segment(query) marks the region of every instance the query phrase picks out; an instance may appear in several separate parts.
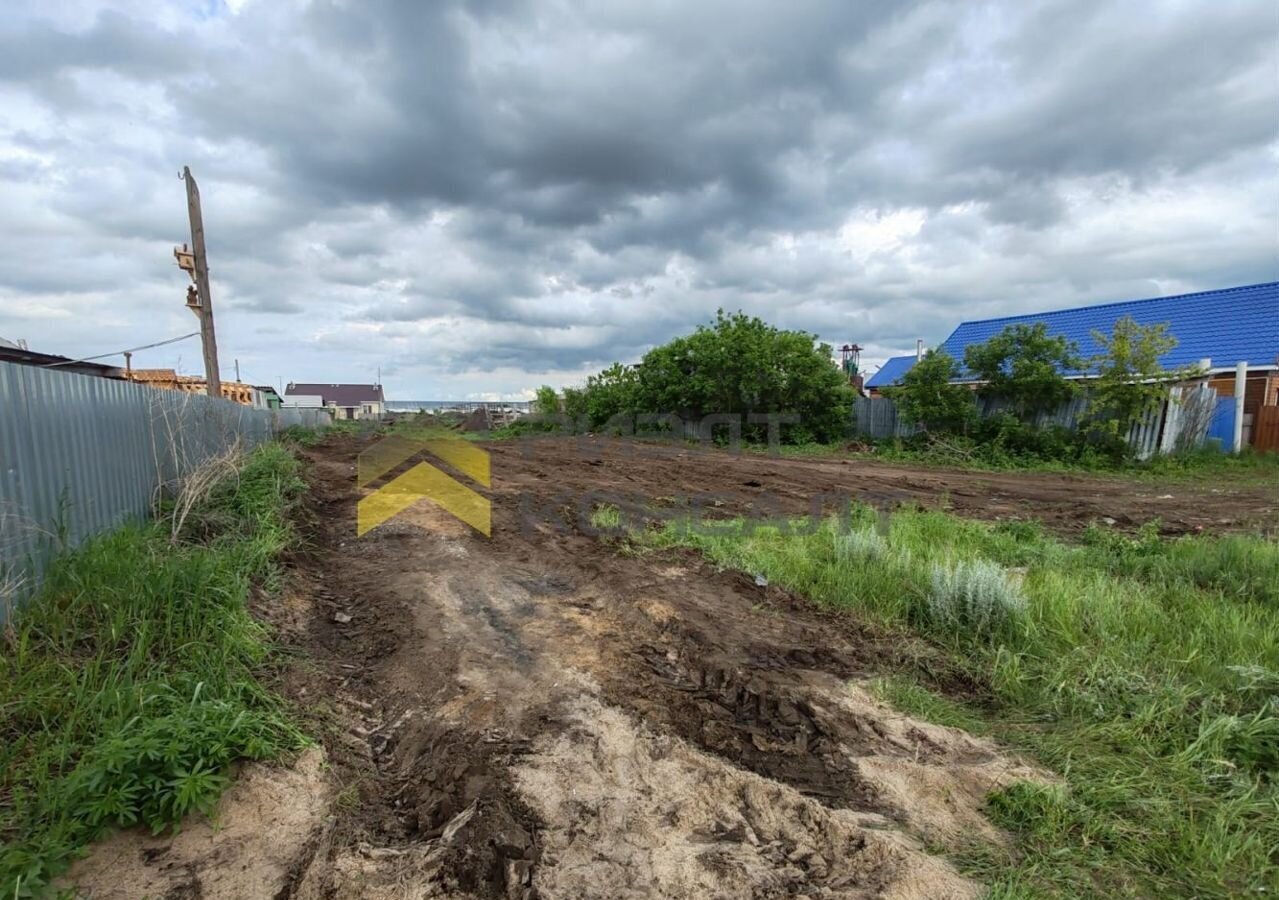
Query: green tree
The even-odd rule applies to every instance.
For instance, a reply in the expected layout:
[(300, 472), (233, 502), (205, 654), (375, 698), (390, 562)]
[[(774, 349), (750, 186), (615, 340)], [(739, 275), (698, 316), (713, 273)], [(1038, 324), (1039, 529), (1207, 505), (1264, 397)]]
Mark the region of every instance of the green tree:
[(900, 414), (909, 422), (916, 424), (928, 432), (933, 433), (965, 431), (976, 415), (973, 391), (964, 385), (952, 383), (962, 375), (959, 362), (939, 347), (917, 362), (901, 379), (899, 384), (885, 389), (882, 393), (894, 401)]
[(1050, 336), (1045, 323), (1010, 325), (984, 343), (969, 346), (965, 352), (965, 366), (980, 383), (979, 394), (1006, 401), (1021, 422), (1028, 422), (1038, 413), (1053, 410), (1075, 394), (1079, 386), (1065, 378), (1065, 373), (1078, 371), (1083, 365), (1076, 344), (1061, 336)]
[(1168, 322), (1143, 326), (1127, 315), (1115, 321), (1110, 335), (1095, 330), (1092, 335), (1103, 351), (1089, 360), (1098, 375), (1090, 387), (1092, 396), (1089, 427), (1091, 433), (1118, 438), (1125, 436), (1133, 423), (1159, 408), (1167, 394), (1167, 381), (1178, 374), (1165, 371), (1158, 360), (1177, 346), (1178, 340), (1168, 332)]
[(764, 425), (750, 425), (750, 416), (773, 413), (794, 414), (800, 421), (782, 426), (782, 439), (791, 442), (838, 440), (848, 431), (853, 393), (832, 360), (831, 348), (807, 332), (782, 330), (741, 312), (726, 314), (720, 309), (713, 323), (647, 352), (639, 368), (638, 407), (647, 413), (675, 413), (688, 420), (721, 413), (743, 417), (743, 434), (758, 439), (766, 434)]
[(535, 392), (535, 405), (537, 413), (544, 416), (552, 416), (558, 413), (560, 408), (559, 398), (554, 388), (548, 385), (544, 385)]
[(637, 411), (637, 395), (639, 384), (639, 377), (634, 367), (615, 363), (597, 375), (589, 377), (583, 392), (586, 417), (592, 427), (599, 428), (610, 424), (616, 427), (630, 429), (634, 427), (634, 416)]
[(588, 414), (586, 393), (584, 388), (565, 387), (563, 391), (563, 409), (565, 414), (574, 426), (588, 421)]

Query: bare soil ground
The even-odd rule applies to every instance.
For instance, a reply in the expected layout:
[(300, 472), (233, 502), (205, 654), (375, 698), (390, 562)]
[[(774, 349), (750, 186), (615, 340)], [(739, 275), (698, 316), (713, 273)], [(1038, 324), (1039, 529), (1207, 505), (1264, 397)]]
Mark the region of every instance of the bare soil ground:
[(819, 504), (831, 509), (845, 496), (885, 508), (913, 504), (986, 520), (1035, 519), (1052, 531), (1067, 535), (1083, 530), (1090, 522), (1109, 520), (1122, 529), (1158, 520), (1162, 534), (1242, 530), (1274, 525), (1279, 514), (1279, 484), (1190, 482), (1169, 484), (1104, 476), (1031, 472), (992, 472), (907, 465), (852, 458), (780, 458), (751, 453), (737, 455), (688, 447), (591, 438), (551, 439), (489, 444), (499, 494), (525, 495), (518, 501), (528, 506), (532, 498), (615, 496), (637, 505), (670, 506), (688, 497), (707, 511), (749, 516), (804, 515)]
[[(237, 835), (257, 829), (262, 843), (175, 860), (176, 849), (116, 848), (110, 880), (81, 880), (86, 895), (111, 896), (104, 883), (140, 883), (158, 859), (180, 874), (163, 883), (165, 896), (586, 898), (591, 897), (974, 897), (982, 891), (937, 853), (1003, 837), (981, 814), (987, 792), (1016, 780), (1050, 777), (983, 739), (909, 718), (873, 700), (864, 685), (879, 673), (909, 671), (948, 693), (981, 700), (981, 691), (927, 645), (900, 634), (881, 634), (742, 574), (718, 572), (688, 553), (630, 556), (586, 527), (597, 502), (682, 510), (696, 494), (715, 515), (798, 514), (847, 494), (882, 505), (912, 502), (983, 517), (1037, 518), (1064, 532), (1103, 516), (1133, 525), (1158, 516), (1169, 530), (1239, 527), (1274, 516), (1274, 493), (1254, 488), (1142, 487), (1079, 477), (994, 475), (722, 454), (603, 441), (544, 441), (492, 445), (493, 532), (486, 539), (426, 501), (362, 538), (356, 539), (356, 460), (371, 438), (337, 437), (308, 452), (314, 504), (313, 545), (295, 561), (285, 602), (273, 612), (285, 635), (306, 651), (287, 688), (315, 716), (328, 758), (325, 791), (303, 779), (297, 801), (311, 811), (316, 795), (331, 798), (324, 821), (311, 814), (290, 864), (275, 859), (258, 892), (223, 892), (205, 869), (247, 867), (273, 843), (277, 826), (261, 803), (223, 804), (223, 827)], [(97, 850), (80, 871), (96, 870)]]

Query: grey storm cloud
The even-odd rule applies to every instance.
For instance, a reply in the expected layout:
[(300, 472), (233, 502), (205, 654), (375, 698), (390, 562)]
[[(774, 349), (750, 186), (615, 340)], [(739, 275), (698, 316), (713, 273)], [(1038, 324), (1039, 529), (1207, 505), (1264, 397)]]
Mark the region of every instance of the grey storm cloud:
[(913, 349), (915, 337), (939, 341), (960, 319), (1276, 278), (1279, 180), (1279, 21), (1269, 3), (995, 2), (978, 6), (939, 2), (460, 2), (303, 0), (218, 3), (81, 0), (54, 11), (33, 2), (0, 13), (0, 286), (0, 333), (60, 352), (87, 353), (186, 330), (167, 246), (182, 239), (184, 211), (176, 171), (189, 162), (202, 181), (222, 340), (260, 379), (353, 380), (384, 366), (393, 395), (520, 393), (547, 379), (561, 384), (706, 321), (717, 308), (740, 308), (837, 343), (856, 339), (875, 358)]

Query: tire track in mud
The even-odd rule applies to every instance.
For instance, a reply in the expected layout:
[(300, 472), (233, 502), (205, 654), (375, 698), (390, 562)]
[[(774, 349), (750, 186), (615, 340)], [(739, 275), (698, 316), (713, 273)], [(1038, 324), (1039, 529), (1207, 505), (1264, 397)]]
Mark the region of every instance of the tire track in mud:
[[(296, 633), (315, 663), (302, 702), (327, 706), (326, 748), (343, 796), (330, 832), (299, 870), (287, 895), (300, 898), (665, 896), (968, 897), (980, 890), (923, 845), (959, 846), (974, 835), (1001, 840), (979, 813), (986, 791), (1036, 772), (968, 735), (907, 719), (875, 703), (855, 684), (879, 672), (907, 667), (946, 672), (943, 661), (925, 645), (876, 633), (739, 575), (715, 571), (687, 553), (634, 559), (579, 533), (529, 527), (519, 519), (525, 472), (495, 468), (494, 536), (485, 540), (425, 503), (356, 541), (354, 467), (361, 440), (337, 437), (309, 452), (315, 508), (314, 550), (296, 562), (295, 587), (310, 600)], [(955, 672), (949, 686), (971, 690)]]

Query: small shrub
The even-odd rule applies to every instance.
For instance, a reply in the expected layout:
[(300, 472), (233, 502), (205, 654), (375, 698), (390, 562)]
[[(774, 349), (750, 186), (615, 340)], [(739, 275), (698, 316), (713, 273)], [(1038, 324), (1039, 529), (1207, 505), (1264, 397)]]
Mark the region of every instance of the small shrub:
[(850, 531), (835, 538), (836, 552), (841, 560), (868, 560), (877, 561), (886, 557), (890, 549), (887, 540), (876, 531), (869, 529)]
[(959, 633), (966, 633), (976, 637), (985, 637), (1000, 633), (1023, 617), (1027, 608), (1026, 599), (999, 565), (982, 559), (962, 561), (950, 566), (935, 563), (932, 573), (931, 588), (924, 607), (925, 617), (932, 626)]

